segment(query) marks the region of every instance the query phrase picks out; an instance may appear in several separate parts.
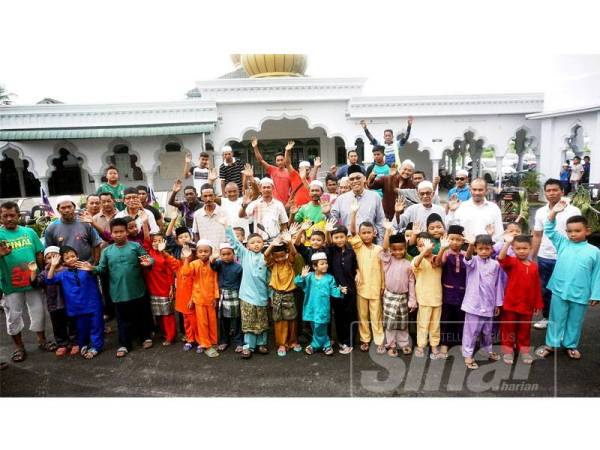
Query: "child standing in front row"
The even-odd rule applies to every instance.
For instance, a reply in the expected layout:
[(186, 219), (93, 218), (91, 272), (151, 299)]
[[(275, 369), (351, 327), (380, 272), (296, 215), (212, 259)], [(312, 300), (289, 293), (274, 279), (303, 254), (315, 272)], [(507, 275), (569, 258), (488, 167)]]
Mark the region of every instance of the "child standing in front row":
[(193, 301), (190, 305), (190, 300), (192, 296), (193, 284), (193, 275), (187, 270), (183, 272), (183, 267), (186, 263), (189, 264), (193, 257), (192, 252), (189, 246), (190, 242), (185, 242), (181, 244), (180, 258), (176, 272), (175, 309), (181, 315), (185, 336), (185, 342), (183, 347), (183, 351), (190, 351), (197, 342), (197, 336), (198, 334), (196, 316)]
[(191, 276), (193, 281), (192, 292), (192, 296), (188, 303), (188, 309), (194, 308), (196, 317), (197, 337), (198, 346), (197, 353), (205, 352), (207, 356), (211, 358), (220, 356), (216, 348), (218, 338), (216, 309), (219, 299), (219, 291), (217, 274), (210, 266), (210, 257), (212, 253), (212, 246), (211, 242), (205, 239), (200, 239), (196, 245), (196, 253), (197, 259), (189, 264), (187, 257), (189, 250), (185, 250), (182, 254), (186, 258), (182, 270), (182, 274)]
[(285, 356), (288, 350), (301, 351), (301, 347), (297, 340), (297, 312), (295, 303), (294, 262), (296, 251), (290, 233), (282, 233), (281, 237), (274, 239), (265, 252), (264, 257), (271, 274), (269, 285), (273, 291), (271, 303), (275, 338), (278, 347), (277, 352), (278, 356)]
[(587, 242), (587, 236), (591, 233), (586, 219), (582, 215), (570, 217), (566, 223), (567, 237), (556, 231), (556, 215), (565, 209), (568, 204), (562, 199), (553, 208), (548, 215), (548, 219), (544, 224), (544, 232), (548, 237), (557, 250), (557, 262), (547, 287), (552, 293), (550, 312), (545, 345), (536, 350), (536, 354), (541, 357), (546, 357), (553, 351), (561, 346), (565, 348), (569, 357), (575, 360), (581, 359), (581, 353), (577, 348), (580, 340), (584, 318), (589, 305), (594, 306), (600, 302), (600, 250)]
[[(500, 333), (503, 355), (503, 361), (508, 364), (513, 364), (514, 360), (513, 352), (516, 347), (524, 364), (531, 364), (533, 359), (530, 353), (530, 336), (531, 322), (534, 312), (539, 312), (543, 307), (543, 302), (541, 294), (541, 287), (537, 264), (529, 259), (531, 248), (531, 241), (529, 237), (521, 235), (514, 236), (507, 234), (504, 239), (504, 244), (498, 256), (498, 260), (502, 268), (507, 274), (507, 283), (505, 291), (500, 323)], [(515, 256), (508, 256), (508, 249), (511, 244)]]
[(417, 321), (417, 347), (415, 351), (415, 357), (425, 357), (425, 349), (429, 343), (431, 347), (430, 359), (434, 360), (441, 356), (438, 348), (440, 341), (440, 322), (442, 306), (441, 268), (436, 265), (433, 254), (435, 244), (427, 233), (420, 233), (417, 238), (417, 247), (420, 253), (411, 261), (416, 280), (415, 288), (418, 306)]
[(357, 235), (356, 218), (359, 203), (355, 199), (350, 207), (351, 213), (350, 232), (352, 236), (349, 241), (355, 251), (358, 264), (357, 281), (357, 307), (359, 324), (360, 350), (364, 352), (368, 351), (372, 335), (378, 354), (385, 354), (384, 337), (385, 339), (382, 320), (382, 298), (384, 287), (382, 266), (379, 256), (382, 250), (381, 246), (375, 244), (376, 230), (374, 225), (370, 222), (364, 222), (359, 225)]
[[(467, 269), (466, 288), (464, 299), (461, 307), (465, 314), (465, 320), (462, 339), (462, 351), (465, 363), (468, 369), (477, 369), (478, 365), (473, 358), (477, 339), (481, 334), (481, 349), (487, 353), (490, 360), (497, 361), (500, 357), (497, 353), (492, 351), (493, 337), (493, 317), (499, 315), (499, 307), (502, 306), (504, 287), (501, 281), (501, 269), (499, 263), (491, 257), (493, 250), (493, 241), (489, 235), (478, 235), (474, 240), (471, 236), (465, 239), (469, 243), (465, 257), (465, 264)], [(473, 251), (477, 253), (474, 257)]]
[[(60, 251), (60, 255), (54, 254), (51, 259), (50, 267), (46, 276), (46, 285), (60, 284), (64, 297), (67, 314), (75, 319), (77, 326), (77, 340), (82, 356), (87, 359), (93, 359), (104, 347), (104, 332), (103, 305), (99, 290), (97, 279), (87, 266), (82, 266), (78, 260), (78, 255), (75, 249), (64, 245)], [(61, 256), (66, 269), (55, 272), (61, 261)]]
[(330, 320), (330, 297), (335, 297), (339, 298), (348, 291), (346, 287), (338, 287), (332, 275), (327, 272), (328, 268), (327, 255), (323, 252), (314, 254), (311, 256), (314, 272), (311, 272), (309, 266), (304, 266), (301, 275), (297, 275), (294, 280), (296, 285), (305, 292), (303, 308), (303, 320), (311, 323), (312, 329), (312, 343), (305, 348), (305, 353), (311, 355), (316, 351), (321, 350), (329, 356), (334, 354), (327, 331)]
[(235, 353), (241, 353), (243, 349), (243, 335), (241, 325), (241, 319), (239, 293), (243, 271), (241, 265), (235, 261), (235, 254), (232, 247), (229, 243), (221, 243), (219, 249), (219, 260), (215, 256), (211, 256), (211, 268), (217, 272), (220, 294), (220, 299), (218, 311), (219, 325), (219, 343), (218, 350), (221, 352), (225, 350), (231, 342), (235, 346)]
[(415, 291), (415, 277), (410, 262), (405, 258), (406, 252), (406, 241), (402, 234), (392, 235), (393, 229), (391, 222), (384, 222), (385, 232), (383, 244), (383, 250), (380, 255), (383, 267), (385, 286), (383, 298), (383, 318), (388, 355), (394, 357), (398, 355), (397, 348), (401, 348), (402, 354), (409, 355), (412, 351), (408, 329), (408, 312), (415, 310), (417, 306)]
[(226, 227), (225, 234), (239, 259), (243, 272), (239, 293), (242, 322), (242, 330), (244, 334), (244, 346), (242, 352), (242, 358), (247, 359), (251, 358), (254, 351), (257, 350), (259, 354), (268, 354), (267, 342), (268, 316), (267, 308), (268, 302), (268, 269), (261, 251), (265, 242), (259, 234), (253, 233), (248, 236), (246, 248), (235, 236), (231, 226), (228, 226), (226, 218), (222, 217), (217, 220)]

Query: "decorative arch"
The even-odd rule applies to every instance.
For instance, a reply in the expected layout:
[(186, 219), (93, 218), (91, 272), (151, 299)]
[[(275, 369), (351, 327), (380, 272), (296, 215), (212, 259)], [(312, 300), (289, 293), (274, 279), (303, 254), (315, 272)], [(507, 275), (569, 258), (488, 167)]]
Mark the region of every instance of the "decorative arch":
[[(145, 181), (145, 176), (143, 168), (141, 164), (142, 159), (140, 154), (133, 147), (131, 142), (121, 138), (116, 138), (109, 143), (107, 149), (102, 156), (102, 166), (101, 170), (102, 176), (102, 181), (105, 182), (104, 173), (107, 167), (114, 165), (121, 169), (120, 172), (125, 172), (120, 174), (122, 184), (136, 184), (142, 181)], [(128, 166), (124, 158), (117, 158), (116, 155), (121, 153), (115, 153), (115, 150), (119, 149), (122, 147), (127, 147), (128, 151), (127, 152), (130, 156)]]
[(47, 167), (45, 176), (48, 180), (48, 195), (80, 194), (86, 192), (85, 186), (89, 184), (89, 169), (86, 156), (78, 151), (77, 147), (71, 142), (62, 140), (54, 143), (53, 150), (47, 159)]
[(17, 198), (38, 196), (40, 191), (40, 182), (37, 175), (33, 170), (33, 163), (31, 159), (25, 156), (23, 150), (18, 146), (8, 143), (0, 148), (0, 169), (1, 173), (0, 180), (0, 198)]

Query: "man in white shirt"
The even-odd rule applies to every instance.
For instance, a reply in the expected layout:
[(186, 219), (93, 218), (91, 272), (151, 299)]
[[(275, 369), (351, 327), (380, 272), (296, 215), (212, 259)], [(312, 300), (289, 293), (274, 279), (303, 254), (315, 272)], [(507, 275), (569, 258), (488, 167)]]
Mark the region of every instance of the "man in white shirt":
[(213, 252), (217, 252), (220, 244), (227, 241), (225, 235), (225, 229), (220, 220), (221, 218), (226, 217), (225, 213), (215, 202), (216, 198), (213, 186), (205, 185), (201, 192), (201, 196), (204, 206), (194, 213), (192, 229), (196, 242), (200, 239), (205, 239), (211, 242)]
[[(535, 216), (532, 244), (532, 258), (537, 258), (538, 270), (540, 278), (542, 290), (542, 295), (544, 303), (543, 314), (543, 319), (534, 324), (534, 328), (539, 329), (543, 329), (547, 328), (552, 293), (546, 287), (547, 284), (553, 272), (557, 257), (556, 249), (548, 238), (543, 233), (544, 223), (547, 219), (550, 211), (563, 197), (564, 193), (560, 180), (554, 179), (548, 179), (544, 185), (544, 193), (548, 204), (537, 210)], [(582, 214), (579, 209), (570, 204), (565, 209), (556, 215), (556, 231), (566, 236), (566, 222), (570, 217)]]
[(238, 185), (234, 182), (228, 182), (224, 188), (224, 195), (220, 200), (220, 204), (221, 208), (228, 218), (228, 223), (234, 228), (238, 227), (243, 228), (246, 236), (249, 234), (249, 220), (246, 218), (239, 218), (239, 212), (243, 202), (243, 198), (239, 196), (239, 192)]
[(488, 234), (486, 227), (492, 225), (494, 229), (492, 238), (497, 242), (502, 236), (504, 232), (501, 212), (498, 206), (494, 203), (486, 200), (487, 182), (481, 178), (475, 178), (471, 184), (471, 199), (463, 202), (457, 199), (449, 199), (448, 204), (449, 213), (446, 218), (446, 222), (447, 226), (452, 224), (461, 225), (464, 229), (465, 236), (475, 236), (483, 234)]
[(438, 213), (443, 221), (445, 217), (445, 209), (439, 205), (433, 204), (434, 189), (433, 185), (430, 181), (424, 180), (419, 183), (417, 189), (417, 193), (421, 203), (411, 205), (401, 213), (396, 212), (392, 223), (396, 230), (403, 231), (409, 223), (419, 223), (424, 226), (425, 226), (428, 217), (433, 213)]
[(138, 190), (135, 188), (126, 188), (123, 193), (124, 197), (125, 209), (116, 214), (114, 218), (123, 218), (130, 217), (134, 219), (138, 228), (138, 232), (142, 232), (143, 221), (139, 214), (140, 211), (144, 210), (147, 216), (149, 230), (150, 234), (159, 232), (159, 228), (154, 217), (154, 216), (150, 210), (146, 210), (142, 206), (142, 204), (139, 198)]
[(239, 218), (251, 217), (255, 225), (254, 232), (260, 234), (265, 241), (270, 241), (287, 228), (288, 217), (284, 206), (280, 201), (273, 198), (273, 181), (269, 178), (263, 178), (260, 182), (261, 197), (251, 202), (247, 203), (245, 198), (241, 206), (239, 213)]

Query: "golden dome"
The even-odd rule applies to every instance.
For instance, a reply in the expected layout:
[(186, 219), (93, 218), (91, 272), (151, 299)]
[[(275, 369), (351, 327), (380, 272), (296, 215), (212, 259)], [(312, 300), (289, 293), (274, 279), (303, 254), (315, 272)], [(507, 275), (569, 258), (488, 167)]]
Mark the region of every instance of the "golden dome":
[(275, 77), (297, 77), (304, 76), (307, 63), (307, 56), (304, 54), (241, 54), (241, 64), (248, 75), (252, 78)]

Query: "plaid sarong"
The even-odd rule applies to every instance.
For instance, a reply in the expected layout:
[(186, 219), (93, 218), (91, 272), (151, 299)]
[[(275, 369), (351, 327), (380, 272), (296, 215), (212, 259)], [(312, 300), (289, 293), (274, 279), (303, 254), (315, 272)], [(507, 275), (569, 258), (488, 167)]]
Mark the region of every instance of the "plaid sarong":
[(266, 306), (259, 306), (253, 305), (242, 300), (240, 300), (240, 306), (242, 325), (242, 331), (245, 333), (249, 333), (260, 334), (267, 330), (268, 330), (268, 314)]
[(229, 318), (236, 318), (240, 317), (240, 308), (239, 291), (234, 289), (221, 288), (220, 307), (219, 309), (220, 317)]
[(164, 297), (150, 296), (152, 314), (155, 316), (161, 316), (173, 314), (175, 310), (174, 307), (174, 303), (173, 299), (168, 297)]
[(295, 320), (297, 316), (297, 312), (294, 293), (293, 291), (273, 291), (272, 304), (272, 313), (273, 321), (291, 320)]
[(383, 325), (386, 330), (406, 330), (408, 325), (408, 317), (409, 313), (408, 302), (408, 297), (407, 293), (396, 294), (385, 289), (383, 297)]

